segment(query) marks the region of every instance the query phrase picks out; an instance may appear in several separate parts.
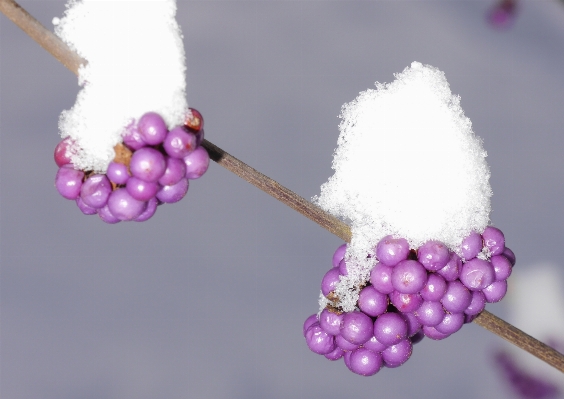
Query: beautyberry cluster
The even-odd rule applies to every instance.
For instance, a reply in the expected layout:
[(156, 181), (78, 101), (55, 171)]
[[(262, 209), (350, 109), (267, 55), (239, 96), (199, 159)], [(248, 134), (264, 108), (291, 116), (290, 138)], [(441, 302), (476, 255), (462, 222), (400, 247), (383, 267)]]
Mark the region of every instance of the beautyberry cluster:
[(341, 276), (349, 275), (345, 259), (346, 243), (339, 247), (333, 257), (333, 266), (322, 279), (321, 290), (330, 303), (318, 314), (314, 314), (305, 321), (303, 331), (308, 347), (314, 352), (332, 360), (343, 358), (346, 365), (352, 372), (366, 376), (374, 375), (383, 367), (394, 368), (400, 366), (410, 358), (414, 344), (422, 340), (425, 336), (435, 340), (441, 340), (458, 331), (464, 323), (470, 323), (485, 307), (486, 303), (499, 302), (507, 291), (507, 280), (515, 263), (515, 256), (511, 250), (505, 247), (505, 239), (501, 230), (490, 226), (481, 234), (473, 233), (464, 239), (458, 255), (440, 241), (428, 241), (416, 250), (410, 250), (407, 240), (386, 235), (378, 244), (375, 251), (377, 262), (360, 292), (355, 311), (343, 312), (335, 291)]
[(60, 194), (66, 199), (75, 200), (78, 207), (86, 215), (98, 214), (103, 221), (111, 224), (123, 221), (145, 221), (154, 215), (159, 204), (179, 202), (185, 195), (189, 186), (189, 180), (197, 179), (205, 173), (209, 164), (209, 156), (206, 150), (199, 145), (204, 138), (203, 118), (197, 110), (190, 108), (184, 125), (176, 127), (169, 131), (162, 117), (154, 112), (145, 113), (137, 122), (128, 126), (123, 137), (123, 144), (119, 144), (115, 147), (116, 157), (109, 165), (105, 174), (78, 170), (73, 167), (69, 150), (70, 142), (68, 138), (60, 142), (55, 149), (54, 157), (59, 169), (56, 176), (55, 185)]

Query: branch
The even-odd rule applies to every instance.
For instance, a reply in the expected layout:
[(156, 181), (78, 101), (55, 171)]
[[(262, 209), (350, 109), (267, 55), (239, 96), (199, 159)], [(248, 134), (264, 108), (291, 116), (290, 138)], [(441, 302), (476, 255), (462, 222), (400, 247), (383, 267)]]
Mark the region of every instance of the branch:
[[(205, 139), (201, 144), (208, 152), (212, 160), (300, 213), (345, 241), (350, 243), (351, 233), (349, 226), (305, 199), (249, 166)], [(75, 53), (55, 35), (49, 31), (13, 0), (0, 0), (0, 11), (16, 24), (66, 67), (77, 75), (80, 64), (86, 64), (86, 61)], [(528, 352), (564, 373), (564, 355), (558, 352), (490, 313), (484, 310), (479, 316), (474, 319), (475, 323)]]

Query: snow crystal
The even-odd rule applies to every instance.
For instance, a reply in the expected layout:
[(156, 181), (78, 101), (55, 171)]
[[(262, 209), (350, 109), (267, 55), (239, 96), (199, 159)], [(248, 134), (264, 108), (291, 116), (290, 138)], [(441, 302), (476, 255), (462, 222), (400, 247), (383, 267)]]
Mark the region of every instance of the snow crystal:
[(431, 66), (413, 62), (411, 66), (395, 76), (396, 80), (388, 84), (376, 83), (376, 88), (361, 92), (356, 99), (342, 107), (339, 139), (332, 166), (336, 173), (321, 187), (321, 194), (312, 200), (330, 213), (343, 219), (351, 225), (352, 239), (346, 253), (348, 276), (343, 276), (336, 292), (345, 311), (353, 310), (357, 301), (359, 286), (368, 280), (370, 271), (375, 263), (375, 246), (380, 239), (387, 235), (406, 238), (413, 249), (430, 240), (440, 240), (452, 250), (457, 250), (464, 237), (472, 231), (482, 233), (489, 222), (491, 189), (489, 183), (490, 174), (481, 140), (473, 133), (470, 120), (465, 116), (460, 106), (460, 98), (452, 94), (443, 72)]
[(78, 169), (104, 172), (114, 156), (113, 147), (120, 142), (124, 127), (147, 112), (154, 111), (161, 114), (170, 128), (183, 122), (187, 107), (185, 91), (185, 55), (180, 28), (175, 20), (176, 0), (131, 1), (127, 0), (106, 1), (102, 0), (69, 0), (63, 19), (53, 19), (56, 34), (88, 62), (79, 69), (79, 83), (82, 87), (72, 108), (62, 112), (59, 122), (60, 133), (63, 138), (71, 136), (76, 145), (71, 149), (72, 161)]

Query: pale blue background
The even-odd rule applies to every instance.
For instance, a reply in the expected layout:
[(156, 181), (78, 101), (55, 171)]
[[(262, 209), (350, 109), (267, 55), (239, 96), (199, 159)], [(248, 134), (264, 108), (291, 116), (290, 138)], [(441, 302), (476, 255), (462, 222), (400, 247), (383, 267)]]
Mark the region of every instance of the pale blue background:
[[(51, 155), (58, 141), (57, 122), (60, 112), (74, 104), (78, 79), (4, 17), (0, 15), (0, 115), (1, 397), (6, 399), (205, 398), (460, 398), (513, 398), (496, 373), (489, 354), (502, 340), (473, 324), (445, 341), (418, 343), (409, 362), (397, 370), (385, 370), (370, 379), (351, 374), (341, 361), (333, 363), (308, 351), (300, 329), (305, 318), (316, 311), (320, 281), (340, 240), (214, 163), (204, 178), (193, 183), (184, 201), (161, 208), (150, 222), (106, 225), (95, 216), (84, 217), (72, 202), (60, 198), (53, 185), (56, 168)], [(559, 262), (562, 254), (564, 175), (564, 6), (560, 0), (523, 1), (514, 28), (499, 32), (488, 27), (483, 16), (494, 1), (178, 1), (178, 20), (184, 32), (188, 63), (188, 102), (205, 115), (207, 139), (308, 199), (331, 174), (332, 152), (337, 142), (340, 107), (377, 81), (388, 82), (415, 59), (442, 69), (489, 154), (494, 194), (492, 221), (505, 232), (509, 246), (518, 254), (518, 270), (539, 261)], [(21, 1), (21, 5), (47, 26), (64, 11), (64, 1)], [(504, 304), (487, 308), (503, 317)]]

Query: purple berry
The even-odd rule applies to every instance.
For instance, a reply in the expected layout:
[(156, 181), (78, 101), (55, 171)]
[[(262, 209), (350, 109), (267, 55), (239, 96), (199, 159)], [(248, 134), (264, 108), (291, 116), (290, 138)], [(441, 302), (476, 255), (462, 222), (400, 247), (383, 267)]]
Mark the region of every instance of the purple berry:
[(306, 343), (311, 351), (318, 354), (324, 355), (332, 352), (335, 348), (334, 337), (323, 330), (320, 326), (318, 322), (314, 322), (307, 330), (305, 335)]
[(345, 339), (340, 335), (336, 335), (338, 336), (335, 336), (335, 341), (336, 345), (345, 351), (351, 351), (358, 348), (360, 345), (355, 344), (351, 343)]
[(445, 310), (451, 313), (463, 313), (470, 304), (472, 300), (472, 294), (467, 287), (463, 285), (460, 281), (453, 281), (448, 283), (446, 292), (441, 301)]
[(492, 257), (490, 261), (494, 269), (495, 279), (496, 281), (500, 281), (505, 280), (511, 275), (512, 271), (512, 267), (511, 262), (508, 258), (503, 255), (497, 255)]
[(184, 161), (181, 159), (176, 158), (166, 157), (166, 167), (165, 172), (162, 177), (158, 181), (161, 186), (173, 185), (177, 183), (186, 176), (186, 167)]
[(167, 133), (167, 127), (165, 122), (163, 118), (158, 114), (154, 112), (147, 112), (138, 120), (137, 128), (144, 142), (150, 145), (157, 145), (162, 143)]
[(156, 195), (157, 199), (165, 203), (174, 203), (179, 201), (185, 196), (187, 192), (189, 187), (189, 183), (188, 179), (184, 178), (177, 183), (173, 185), (169, 186), (164, 186), (160, 188)]
[(417, 320), (424, 326), (435, 326), (441, 322), (445, 316), (445, 312), (441, 303), (437, 302), (425, 301), (419, 308), (415, 313)]
[(407, 336), (410, 337), (414, 335), (421, 330), (422, 325), (421, 324), (418, 320), (414, 313), (401, 313), (401, 314), (404, 318), (406, 322), (408, 327)]
[(81, 187), (80, 196), (85, 204), (93, 208), (98, 209), (105, 206), (112, 191), (112, 187), (110, 182), (106, 175), (94, 174), (88, 177), (83, 183)]
[(382, 355), (378, 353), (373, 352), (368, 349), (362, 347), (353, 351), (350, 356), (349, 363), (349, 369), (353, 372), (360, 375), (366, 376), (370, 376), (376, 374), (381, 368), (383, 364)]
[(348, 274), (348, 272), (347, 263), (345, 259), (342, 259), (339, 263), (338, 267), (339, 273), (340, 275), (347, 276)]
[(419, 331), (411, 337), (410, 336), (410, 340), (412, 343), (414, 345), (422, 341), (425, 336), (425, 335), (422, 329)]
[(83, 202), (82, 198), (79, 196), (76, 200), (76, 204), (83, 214), (88, 215), (92, 215), (97, 213), (99, 211), (98, 210), (94, 208), (89, 206)]
[(422, 289), (420, 294), (425, 301), (440, 301), (446, 291), (447, 283), (443, 277), (436, 273), (430, 273), (428, 277), (427, 282), (424, 288)]
[(440, 275), (448, 282), (457, 280), (459, 278), (460, 270), (462, 267), (462, 261), (460, 257), (455, 253), (451, 253), (450, 258), (446, 265), (441, 269), (436, 272)]
[(143, 139), (137, 127), (133, 122), (125, 128), (125, 132), (123, 136), (123, 143), (128, 147), (133, 150), (137, 150), (147, 145), (147, 144)]
[(75, 200), (80, 194), (82, 183), (84, 176), (84, 172), (74, 169), (71, 164), (67, 164), (60, 167), (56, 175), (55, 181), (55, 185), (60, 195), (67, 199), (71, 200)]
[(388, 296), (379, 292), (372, 286), (367, 286), (359, 292), (358, 306), (360, 310), (370, 316), (374, 317), (378, 316), (382, 314), (387, 310), (388, 304)]
[(388, 346), (381, 343), (373, 336), (368, 341), (363, 344), (363, 348), (364, 347), (374, 352), (381, 352), (387, 348)]
[(158, 205), (158, 201), (155, 196), (147, 201), (147, 206), (145, 210), (138, 217), (133, 220), (137, 222), (142, 222), (147, 220), (151, 218), (155, 213)]
[(192, 133), (179, 126), (174, 128), (168, 133), (163, 142), (163, 148), (170, 157), (177, 158), (183, 158), (193, 152), (196, 148), (196, 136)]
[(491, 284), (482, 291), (484, 293), (486, 301), (489, 303), (493, 303), (501, 301), (505, 295), (507, 291), (507, 282), (504, 280), (500, 281), (496, 281)]
[(473, 291), (481, 290), (491, 284), (495, 279), (495, 274), (493, 266), (487, 261), (477, 258), (475, 258), (463, 264), (460, 275), (460, 281), (469, 289)]
[(481, 235), (475, 232), (473, 232), (463, 240), (461, 246), (461, 250), (463, 258), (467, 261), (474, 258), (481, 252), (483, 247), (483, 243)]
[(484, 293), (481, 291), (472, 291), (472, 299), (470, 305), (465, 309), (464, 313), (471, 316), (476, 315), (483, 311), (485, 307), (486, 303), (486, 299)]
[(444, 317), (442, 321), (438, 325), (434, 326), (438, 332), (443, 334), (450, 335), (456, 332), (461, 329), (464, 323), (465, 318), (464, 314), (460, 313), (447, 313)]
[(311, 325), (318, 321), (318, 319), (317, 314), (312, 314), (312, 315), (308, 317), (305, 321), (303, 325), (303, 333), (304, 337), (307, 330)]
[(330, 292), (334, 291), (337, 285), (340, 281), (340, 277), (339, 270), (335, 268), (332, 268), (326, 273), (322, 279), (321, 286), (321, 290), (323, 295), (327, 296)]
[(425, 336), (431, 339), (436, 340), (441, 340), (446, 338), (450, 335), (448, 334), (444, 334), (440, 332), (434, 327), (428, 326), (424, 326), (422, 330)]
[(406, 362), (410, 357), (412, 353), (413, 348), (412, 343), (409, 339), (404, 339), (398, 343), (389, 347), (382, 352), (382, 356), (385, 366), (389, 368), (395, 368), (400, 366)]
[(421, 305), (423, 301), (422, 297), (418, 293), (412, 294), (407, 294), (401, 293), (397, 291), (393, 291), (389, 296), (391, 302), (397, 310), (404, 313), (413, 312), (418, 309)]
[(407, 337), (408, 326), (404, 318), (399, 313), (385, 313), (377, 318), (374, 324), (374, 337), (380, 342), (385, 345), (391, 346), (396, 344)]
[(186, 178), (193, 180), (201, 177), (208, 169), (210, 160), (208, 152), (202, 147), (197, 147), (193, 152), (188, 155), (183, 157), (186, 167)]
[(409, 252), (409, 243), (403, 238), (394, 238), (390, 235), (381, 239), (378, 243), (376, 249), (376, 255), (380, 263), (389, 266), (394, 266), (403, 260), (407, 259)]
[(450, 259), (450, 253), (448, 249), (442, 242), (432, 240), (427, 242), (420, 247), (417, 252), (419, 261), (427, 270), (432, 271), (436, 271), (441, 269), (446, 266)]
[(319, 323), (322, 328), (326, 332), (331, 335), (336, 335), (340, 334), (340, 328), (342, 324), (343, 320), (343, 314), (338, 314), (331, 311), (326, 308), (321, 313), (319, 319)]
[(512, 266), (514, 266), (516, 262), (516, 258), (515, 255), (512, 250), (506, 247), (505, 248), (502, 254), (504, 256), (509, 260)]
[(147, 206), (147, 202), (140, 201), (135, 199), (129, 194), (125, 188), (118, 188), (109, 195), (107, 206), (108, 204), (108, 209), (113, 216), (120, 220), (133, 220), (141, 215)]
[(498, 229), (489, 225), (482, 234), (483, 239), (485, 247), (487, 247), (489, 251), (492, 256), (499, 255), (503, 253), (505, 248), (505, 239), (503, 233)]
[(60, 167), (67, 164), (71, 163), (70, 154), (66, 153), (71, 144), (73, 140), (68, 137), (59, 142), (55, 149), (54, 154), (54, 159), (56, 164)]
[(339, 347), (337, 345), (333, 351), (329, 353), (324, 355), (328, 360), (334, 361), (338, 360), (344, 356), (345, 353), (346, 352)]
[(164, 156), (158, 151), (149, 147), (143, 147), (132, 154), (130, 165), (130, 170), (132, 175), (148, 182), (157, 182), (163, 175), (166, 169), (166, 162)]
[(107, 168), (106, 174), (110, 181), (116, 184), (122, 185), (126, 183), (130, 176), (127, 169), (127, 166), (121, 163), (111, 161)]
[(393, 269), (391, 266), (387, 266), (381, 263), (377, 263), (370, 273), (370, 281), (373, 286), (380, 292), (384, 294), (389, 294), (394, 291), (394, 289), (391, 281), (391, 277)]
[(111, 212), (108, 207), (108, 205), (107, 205), (102, 208), (98, 210), (98, 214), (101, 220), (102, 220), (106, 223), (110, 224), (114, 224), (120, 222), (121, 220), (114, 216)]
[(424, 288), (427, 281), (427, 271), (422, 264), (414, 260), (403, 260), (393, 267), (391, 278), (392, 285), (396, 291), (403, 293), (410, 294), (418, 293), (420, 291)]
[(333, 267), (339, 267), (339, 264), (344, 258), (347, 247), (347, 246), (346, 242), (336, 249), (333, 255), (332, 262)]
[(373, 334), (373, 323), (371, 318), (362, 312), (358, 311), (352, 311), (344, 314), (340, 330), (340, 335), (346, 340), (357, 345), (361, 345), (370, 339)]
[(128, 179), (126, 186), (127, 192), (134, 198), (140, 201), (147, 201), (155, 196), (161, 187), (155, 182), (148, 182), (138, 178), (134, 176)]

